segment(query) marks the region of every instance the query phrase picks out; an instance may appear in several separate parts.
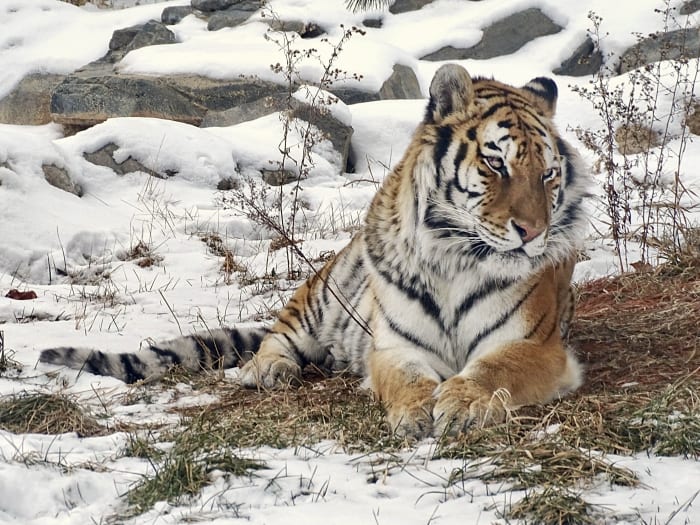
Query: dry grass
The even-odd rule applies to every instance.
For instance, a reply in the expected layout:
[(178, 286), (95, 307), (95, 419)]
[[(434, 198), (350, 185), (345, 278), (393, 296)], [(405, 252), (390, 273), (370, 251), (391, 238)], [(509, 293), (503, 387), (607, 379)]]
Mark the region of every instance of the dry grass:
[(687, 261), (685, 266), (663, 265), (651, 271), (628, 274), (613, 278), (596, 280), (582, 285), (579, 290), (580, 295), (575, 322), (572, 328), (573, 343), (587, 369), (586, 382), (582, 392), (588, 394), (607, 392), (658, 391), (682, 378), (688, 377), (691, 385), (700, 383), (700, 266), (700, 258)]
[(190, 408), (180, 411), (187, 417), (206, 420), (210, 419), (218, 421), (226, 426), (231, 437), (239, 447), (264, 445), (285, 447), (314, 444), (327, 439), (333, 439), (346, 450), (361, 451), (394, 449), (403, 444), (385, 427), (382, 407), (370, 394), (359, 387), (360, 379), (344, 376), (324, 377), (316, 371), (308, 371), (299, 387), (292, 389), (261, 391), (246, 389), (229, 382), (214, 385), (220, 401), (215, 405), (202, 408)]
[(46, 394), (25, 392), (14, 396), (10, 396), (0, 401), (0, 428), (18, 434), (25, 433), (58, 434), (69, 432), (75, 432), (81, 437), (101, 435), (107, 433), (107, 429), (98, 423), (95, 418), (90, 415), (68, 396), (60, 394)]

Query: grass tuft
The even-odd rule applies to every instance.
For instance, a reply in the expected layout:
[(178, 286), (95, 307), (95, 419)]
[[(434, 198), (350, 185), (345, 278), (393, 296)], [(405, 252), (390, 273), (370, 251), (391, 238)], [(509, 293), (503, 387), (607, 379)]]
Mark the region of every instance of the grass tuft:
[(135, 515), (151, 509), (157, 502), (165, 501), (176, 504), (198, 494), (202, 488), (212, 482), (214, 473), (237, 476), (248, 475), (253, 471), (265, 467), (260, 463), (241, 457), (234, 452), (238, 447), (234, 439), (232, 439), (225, 424), (214, 419), (197, 418), (189, 422), (173, 436), (166, 436), (174, 439), (172, 447), (165, 454), (141, 440), (136, 440), (137, 445), (130, 450), (141, 457), (145, 454), (154, 465), (155, 475), (146, 476), (128, 491), (126, 498)]
[(18, 434), (24, 433), (57, 434), (69, 432), (75, 432), (81, 437), (95, 436), (104, 434), (108, 431), (73, 400), (68, 396), (61, 394), (48, 394), (23, 392), (0, 401), (0, 428)]
[(601, 523), (601, 513), (599, 508), (588, 503), (578, 494), (567, 488), (549, 486), (544, 489), (528, 491), (522, 499), (508, 508), (502, 514), (503, 519), (522, 520), (527, 523), (534, 523), (552, 525), (584, 525)]

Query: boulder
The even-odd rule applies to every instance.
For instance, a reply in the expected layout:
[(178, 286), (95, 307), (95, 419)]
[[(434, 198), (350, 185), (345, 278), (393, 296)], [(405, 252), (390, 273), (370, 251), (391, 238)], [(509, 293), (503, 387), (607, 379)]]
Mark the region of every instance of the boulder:
[(81, 187), (72, 180), (66, 170), (52, 164), (44, 164), (42, 167), (46, 181), (53, 186), (64, 191), (71, 193), (79, 197), (83, 195), (83, 191)]
[(553, 70), (554, 74), (578, 77), (592, 75), (599, 71), (602, 65), (603, 58), (600, 50), (596, 49), (594, 44), (590, 37), (586, 37), (583, 43), (576, 48), (570, 57), (563, 61), (559, 67)]
[(126, 75), (111, 75), (88, 77), (70, 75), (54, 91), (51, 98), (51, 117), (55, 122), (66, 125), (83, 126), (90, 126), (114, 117), (148, 117), (169, 119), (196, 125), (200, 124), (206, 111), (203, 107), (193, 104), (192, 100), (162, 78)]
[(681, 29), (664, 33), (658, 33), (641, 40), (622, 54), (619, 65), (618, 72), (623, 73), (648, 64), (664, 60), (692, 59), (700, 57), (700, 28), (694, 28)]
[(215, 31), (224, 28), (236, 27), (250, 18), (261, 6), (259, 0), (243, 0), (222, 11), (216, 11), (210, 15), (207, 27), (209, 31)]
[(191, 0), (191, 7), (198, 10), (206, 12), (211, 12), (223, 10), (228, 8), (244, 0)]
[(164, 8), (163, 12), (161, 14), (161, 23), (168, 25), (174, 25), (179, 23), (183, 19), (191, 14), (195, 14), (195, 10), (190, 6), (169, 6)]
[(428, 4), (432, 3), (434, 0), (397, 0), (390, 6), (389, 11), (393, 14), (398, 14), (406, 12), (418, 10)]
[(393, 65), (393, 72), (390, 77), (386, 80), (380, 89), (379, 94), (381, 100), (394, 99), (418, 99), (422, 98), (421, 89), (414, 71), (411, 67), (398, 64)]
[(83, 157), (89, 162), (93, 164), (109, 168), (119, 175), (123, 175), (134, 172), (142, 172), (158, 178), (165, 179), (168, 174), (160, 174), (146, 167), (138, 161), (130, 157), (118, 164), (114, 159), (114, 153), (119, 147), (113, 143), (110, 143), (93, 152), (83, 154)]
[(66, 78), (62, 75), (46, 74), (33, 74), (26, 77), (5, 97), (0, 102), (0, 123), (23, 125), (42, 125), (51, 122), (50, 104), (52, 91)]
[(474, 59), (487, 59), (513, 53), (535, 38), (557, 33), (563, 28), (556, 24), (540, 10), (536, 8), (530, 8), (511, 15), (505, 18), (495, 22), (484, 30), (482, 40), (475, 46), (468, 48), (456, 48), (452, 46), (446, 46), (421, 58), (432, 61)]

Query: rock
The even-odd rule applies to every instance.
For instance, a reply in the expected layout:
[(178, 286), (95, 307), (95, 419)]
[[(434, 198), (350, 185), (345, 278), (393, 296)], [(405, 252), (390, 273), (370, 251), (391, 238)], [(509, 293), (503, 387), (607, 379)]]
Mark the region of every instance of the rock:
[(294, 182), (298, 179), (298, 175), (289, 170), (280, 169), (276, 170), (262, 169), (261, 172), (263, 181), (272, 186), (281, 186), (289, 183)]
[(380, 89), (379, 94), (381, 100), (394, 99), (418, 99), (422, 98), (421, 89), (414, 71), (411, 67), (397, 64), (393, 66), (393, 72), (389, 78), (385, 81)]
[(83, 196), (83, 191), (81, 187), (72, 180), (66, 170), (51, 164), (44, 164), (42, 167), (46, 181), (53, 186), (64, 191), (71, 193), (79, 197)]
[(559, 67), (553, 70), (554, 74), (572, 76), (576, 77), (590, 75), (594, 74), (599, 71), (602, 64), (602, 55), (600, 51), (596, 49), (594, 44), (590, 37), (586, 37), (585, 41), (575, 49), (571, 56), (561, 63)]
[(159, 21), (152, 20), (147, 23), (117, 30), (113, 32), (112, 38), (109, 43), (109, 52), (102, 60), (112, 63), (118, 62), (125, 55), (129, 52), (136, 49), (152, 45), (156, 45), (171, 44), (177, 42), (174, 33)]
[(128, 173), (139, 172), (143, 172), (148, 174), (157, 178), (165, 179), (166, 175), (160, 174), (146, 167), (138, 161), (130, 157), (118, 164), (114, 159), (114, 153), (119, 147), (113, 143), (110, 143), (93, 152), (83, 154), (83, 157), (88, 161), (93, 164), (110, 168), (119, 175), (124, 175)]
[(389, 11), (393, 14), (398, 14), (406, 12), (418, 10), (425, 6), (433, 2), (433, 0), (397, 0), (390, 6)]
[(226, 9), (242, 1), (243, 0), (191, 0), (191, 7), (198, 10), (208, 12), (218, 11)]
[(192, 103), (191, 99), (170, 84), (165, 79), (156, 77), (125, 76), (111, 75), (85, 78), (74, 75), (67, 78), (54, 90), (51, 100), (51, 116), (54, 121), (61, 124), (84, 126), (90, 126), (113, 117), (145, 117), (162, 118), (199, 125), (207, 109)]
[(381, 28), (383, 25), (383, 20), (381, 19), (366, 19), (362, 21), (362, 23), (365, 27), (372, 28)]
[(249, 102), (242, 103), (234, 107), (220, 111), (212, 110), (208, 111), (199, 127), (225, 127), (260, 118), (271, 113), (283, 110), (287, 108), (287, 95), (281, 93), (262, 97), (256, 100)]
[(335, 88), (328, 90), (334, 95), (338, 97), (345, 104), (349, 105), (366, 102), (370, 102), (380, 100), (380, 97), (378, 93), (364, 91), (354, 88), (344, 87), (346, 88)]
[(174, 25), (179, 23), (183, 19), (187, 16), (194, 13), (194, 9), (190, 6), (169, 6), (164, 8), (163, 12), (161, 14), (161, 23), (168, 25)]
[(207, 29), (210, 31), (215, 31), (224, 28), (235, 27), (241, 24), (250, 18), (254, 12), (258, 10), (261, 6), (260, 2), (256, 0), (244, 0), (225, 10), (213, 12), (209, 18)]
[(26, 77), (5, 97), (0, 102), (0, 123), (23, 125), (42, 125), (51, 122), (50, 104), (52, 91), (66, 78), (62, 75), (46, 74), (33, 74)]
[(700, 28), (687, 28), (653, 35), (642, 40), (624, 52), (621, 57), (618, 72), (623, 73), (635, 69), (644, 65), (664, 60), (692, 59), (700, 57)]
[(291, 117), (308, 122), (320, 130), (324, 137), (331, 142), (334, 148), (341, 155), (341, 168), (343, 172), (347, 164), (350, 151), (351, 139), (353, 132), (353, 128), (341, 122), (334, 117), (328, 107), (323, 106), (315, 107), (292, 98), (290, 102), (293, 109), (291, 113)]
[(321, 27), (313, 23), (308, 23), (300, 21), (288, 21), (276, 19), (265, 18), (261, 20), (269, 25), (271, 31), (276, 32), (294, 32), (298, 34), (303, 38), (314, 38), (322, 35), (326, 33)]
[(700, 0), (689, 0), (684, 2), (679, 9), (679, 13), (682, 15), (688, 15), (694, 13), (700, 9)]
[(486, 59), (510, 54), (518, 50), (527, 43), (536, 38), (556, 33), (562, 30), (562, 27), (556, 24), (540, 10), (536, 8), (530, 8), (511, 15), (505, 18), (495, 22), (484, 30), (482, 40), (476, 45), (470, 48), (462, 49), (451, 46), (444, 47), (421, 58), (433, 61), (473, 59)]
[(241, 184), (239, 178), (229, 177), (223, 177), (217, 184), (217, 190), (224, 191), (236, 190), (240, 189)]

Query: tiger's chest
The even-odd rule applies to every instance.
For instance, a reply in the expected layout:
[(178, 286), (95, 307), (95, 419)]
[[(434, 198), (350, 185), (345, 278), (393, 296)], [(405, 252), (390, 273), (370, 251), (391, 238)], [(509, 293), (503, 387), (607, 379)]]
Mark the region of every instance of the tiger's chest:
[(375, 344), (380, 346), (385, 342), (390, 345), (399, 344), (398, 340), (402, 339), (437, 356), (453, 371), (462, 369), (468, 360), (504, 342), (522, 338), (526, 330), (522, 309), (527, 290), (527, 283), (485, 278), (477, 275), (473, 271), (455, 274), (453, 279), (433, 279), (429, 282), (417, 280), (409, 283), (396, 281), (380, 275), (374, 277), (373, 286), (379, 318), (375, 338), (384, 340), (376, 340)]

